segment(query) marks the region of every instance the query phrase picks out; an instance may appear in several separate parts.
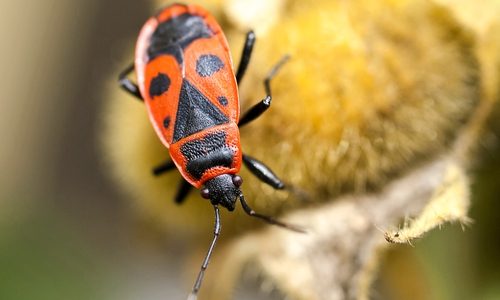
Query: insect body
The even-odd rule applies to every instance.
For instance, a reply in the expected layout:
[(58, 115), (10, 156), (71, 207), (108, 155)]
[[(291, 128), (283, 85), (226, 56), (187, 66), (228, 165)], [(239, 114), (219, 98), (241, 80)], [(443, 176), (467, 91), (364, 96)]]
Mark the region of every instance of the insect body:
[[(242, 162), (259, 178), (277, 189), (282, 189), (286, 186), (272, 171), (259, 161), (241, 153), (239, 128), (261, 115), (270, 106), (271, 100), (269, 82), (286, 58), (281, 61), (269, 74), (265, 81), (267, 96), (240, 118), (238, 89), (238, 85), (247, 67), (255, 40), (255, 34), (250, 31), (247, 35), (239, 67), (235, 75), (227, 42), (225, 36), (216, 20), (204, 9), (195, 5), (174, 4), (164, 9), (146, 22), (139, 35), (135, 55), (135, 63), (120, 74), (120, 83), (122, 87), (145, 102), (151, 122), (159, 138), (168, 149), (172, 160), (155, 168), (153, 172), (157, 175), (176, 167), (184, 178), (175, 197), (176, 202), (182, 202), (192, 187), (204, 187), (201, 191), (201, 196), (211, 201), (215, 211), (215, 225), (214, 237), (194, 288), (191, 297), (195, 299), (205, 269), (220, 231), (219, 204), (231, 211), (235, 209), (236, 200), (239, 198), (245, 212), (252, 216), (261, 218), (270, 223), (298, 231), (299, 229), (280, 222), (271, 217), (256, 214), (246, 203), (240, 187), (242, 180), (237, 174)], [(137, 77), (137, 85), (131, 82), (126, 76), (134, 69)]]

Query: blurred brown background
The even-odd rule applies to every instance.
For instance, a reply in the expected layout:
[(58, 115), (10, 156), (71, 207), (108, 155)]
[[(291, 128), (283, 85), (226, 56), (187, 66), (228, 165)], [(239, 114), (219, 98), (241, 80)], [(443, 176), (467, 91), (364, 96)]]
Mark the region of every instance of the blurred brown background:
[[(130, 212), (127, 196), (119, 193), (107, 174), (99, 142), (100, 119), (104, 102), (103, 91), (117, 76), (116, 71), (126, 66), (134, 50), (133, 43), (143, 23), (154, 10), (148, 2), (136, 0), (84, 1), (55, 0), (35, 1), (3, 0), (0, 4), (0, 63), (2, 70), (0, 81), (1, 104), (0, 117), (0, 300), (42, 299), (183, 299), (190, 285), (181, 281), (183, 265), (177, 257), (182, 256), (182, 247), (168, 247), (159, 239), (155, 245), (145, 244), (138, 236), (137, 226)], [(429, 291), (419, 291), (434, 299), (500, 299), (500, 239), (498, 218), (500, 189), (500, 160), (498, 150), (482, 154), (483, 162), (474, 175), (472, 217), (476, 222), (463, 233), (459, 225), (449, 226), (432, 232), (413, 247), (396, 245), (381, 271), (397, 268), (395, 280), (417, 279), (428, 283)], [(415, 263), (423, 269), (422, 275), (405, 273), (406, 262), (399, 259), (410, 253), (417, 253)], [(274, 297), (257, 292), (257, 286), (247, 288), (247, 299)], [(499, 122), (493, 121), (492, 128), (498, 129)], [(241, 290), (237, 299), (244, 299)]]
[(134, 48), (124, 49), (124, 44), (132, 45), (143, 23), (150, 15), (150, 6), (144, 1), (50, 0), (42, 1), (0, 1), (1, 63), (2, 68), (1, 85), (0, 134), (1, 138), (0, 223), (0, 299), (148, 299), (183, 298), (185, 293), (178, 294), (180, 280), (175, 272), (183, 269), (165, 254), (177, 251), (163, 246), (160, 240), (156, 247), (142, 247), (135, 240), (135, 224), (127, 209), (126, 197), (118, 193), (106, 173), (98, 138), (100, 113), (103, 105), (103, 90), (110, 80), (117, 82), (115, 71), (125, 66), (124, 55), (130, 57)]

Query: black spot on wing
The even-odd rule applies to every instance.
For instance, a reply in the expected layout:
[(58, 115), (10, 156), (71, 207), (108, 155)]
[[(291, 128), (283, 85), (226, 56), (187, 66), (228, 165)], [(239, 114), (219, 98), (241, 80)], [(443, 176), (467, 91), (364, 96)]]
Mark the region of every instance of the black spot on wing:
[(149, 94), (151, 99), (157, 96), (161, 95), (167, 91), (168, 91), (169, 87), (170, 87), (171, 81), (167, 74), (161, 73), (159, 73), (158, 76), (154, 77), (151, 81), (150, 87), (149, 90)]
[(218, 99), (219, 103), (224, 106), (227, 106), (228, 104), (228, 100), (227, 98), (223, 96), (219, 96)]
[(163, 125), (165, 129), (168, 129), (169, 125), (170, 125), (171, 119), (170, 117), (166, 117), (163, 122)]
[(179, 99), (178, 108), (174, 127), (173, 144), (183, 138), (211, 127), (218, 125), (229, 123), (229, 119), (198, 90), (191, 84), (188, 80), (184, 79)]
[(224, 64), (220, 58), (218, 56), (214, 55), (201, 55), (198, 59), (196, 63), (196, 72), (200, 75), (198, 76), (205, 77), (211, 76), (216, 72), (217, 72), (223, 68), (224, 68)]

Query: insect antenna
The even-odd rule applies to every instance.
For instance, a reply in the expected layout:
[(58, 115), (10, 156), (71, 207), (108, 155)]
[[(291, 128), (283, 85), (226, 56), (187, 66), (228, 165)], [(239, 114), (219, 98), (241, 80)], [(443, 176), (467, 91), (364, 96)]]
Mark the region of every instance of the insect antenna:
[(214, 205), (215, 216), (214, 229), (214, 236), (208, 251), (206, 255), (197, 279), (194, 286), (192, 291), (187, 300), (197, 300), (197, 294), (201, 286), (202, 281), (204, 273), (208, 266), (209, 261), (211, 256), (217, 240), (221, 230), (220, 214), (219, 213), (218, 205)]
[(264, 215), (258, 214), (245, 202), (243, 194), (242, 193), (239, 195), (240, 201), (244, 210), (248, 215), (262, 219), (267, 222), (271, 224), (279, 226), (296, 232), (302, 233), (306, 233), (306, 231), (302, 228), (298, 226), (285, 223), (280, 221), (273, 217)]

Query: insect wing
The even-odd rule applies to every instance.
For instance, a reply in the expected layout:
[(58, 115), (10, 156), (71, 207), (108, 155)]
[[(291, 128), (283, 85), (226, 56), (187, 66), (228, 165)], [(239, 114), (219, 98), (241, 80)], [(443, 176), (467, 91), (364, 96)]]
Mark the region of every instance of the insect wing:
[(177, 113), (180, 93), (182, 85), (182, 71), (181, 67), (176, 60), (174, 56), (168, 55), (163, 55), (157, 57), (148, 63), (145, 69), (145, 76), (144, 89), (146, 94), (145, 101), (150, 119), (157, 134), (163, 143), (167, 148), (172, 143), (173, 131), (175, 120)]
[(224, 44), (220, 43), (220, 34), (214, 36), (209, 39), (200, 39), (193, 42), (190, 46), (186, 48), (184, 53), (186, 73), (185, 75), (188, 81), (192, 83), (194, 87), (200, 91), (206, 98), (210, 100), (211, 104), (224, 114), (228, 118), (230, 122), (236, 122), (239, 117), (239, 102), (237, 85), (232, 67), (232, 62), (230, 54)]

